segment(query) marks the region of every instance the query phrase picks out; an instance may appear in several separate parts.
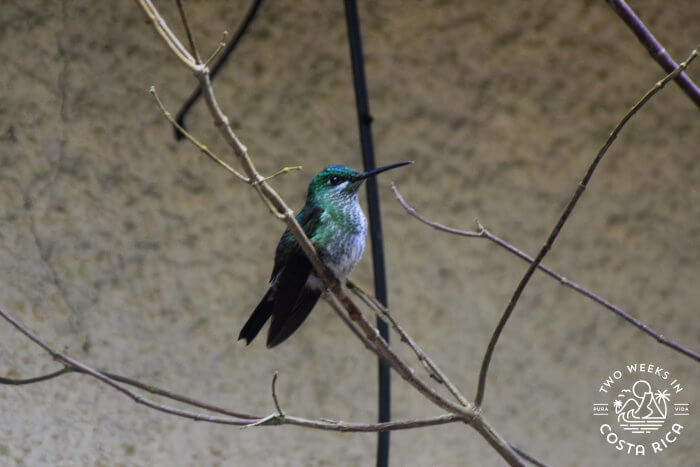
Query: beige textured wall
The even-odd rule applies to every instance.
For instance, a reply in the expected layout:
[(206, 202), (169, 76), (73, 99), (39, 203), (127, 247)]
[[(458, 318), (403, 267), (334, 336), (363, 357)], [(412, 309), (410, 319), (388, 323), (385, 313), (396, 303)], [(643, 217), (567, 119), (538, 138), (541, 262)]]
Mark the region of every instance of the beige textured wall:
[[(271, 352), (260, 341), (246, 348), (234, 342), (238, 331), (264, 290), (281, 225), (267, 213), (253, 192), (201, 158), (192, 147), (172, 142), (170, 130), (146, 92), (153, 83), (173, 111), (189, 92), (194, 80), (167, 54), (133, 2), (9, 1), (0, 8), (0, 305), (60, 350), (88, 363), (229, 407), (262, 413), (273, 410), (268, 384), (277, 369), (281, 403), (290, 414), (365, 422), (375, 417), (376, 363), (323, 303), (294, 338)], [(361, 15), (379, 164), (414, 158), (416, 165), (381, 178), (391, 304), (395, 315), (466, 393), (471, 395), (488, 338), (525, 265), (486, 242), (438, 234), (406, 216), (390, 195), (389, 180), (396, 180), (407, 199), (425, 214), (450, 225), (472, 228), (475, 219), (530, 253), (539, 247), (596, 151), (618, 118), (662, 73), (604, 2), (422, 1), (361, 2)], [(674, 86), (669, 86), (632, 121), (610, 152), (546, 263), (687, 346), (700, 349), (698, 314), (700, 259), (700, 122), (697, 108)], [(691, 404), (700, 404), (700, 370), (697, 363), (662, 346), (591, 302), (538, 274), (528, 288), (495, 353), (484, 411), (499, 431), (553, 465), (697, 465), (698, 415), (689, 417), (687, 431), (663, 454), (642, 459), (623, 455), (604, 443), (590, 414), (599, 382), (610, 370), (632, 361), (659, 363), (683, 381)], [(0, 465), (372, 465), (376, 435), (338, 434), (287, 427), (244, 430), (188, 421), (155, 413), (84, 377), (71, 376), (29, 387), (0, 386)], [(342, 2), (270, 1), (216, 86), (221, 101), (264, 174), (294, 163), (305, 168), (273, 182), (295, 208), (302, 204), (308, 179), (327, 163), (360, 164)], [(393, 434), (392, 465), (501, 465), (502, 461), (474, 431), (453, 425)], [(630, 1), (674, 57), (681, 59), (700, 41), (700, 9), (695, 1)], [(0, 375), (30, 377), (58, 367), (42, 351), (0, 322)], [(188, 1), (199, 42), (206, 51), (242, 17), (248, 1)], [(395, 377), (394, 414), (398, 419), (440, 413)], [(222, 154), (229, 154), (200, 104), (190, 120), (193, 132)], [(352, 277), (370, 283), (370, 262), (367, 257)], [(160, 2), (169, 19), (175, 19), (172, 2)], [(689, 74), (700, 82), (697, 65)]]

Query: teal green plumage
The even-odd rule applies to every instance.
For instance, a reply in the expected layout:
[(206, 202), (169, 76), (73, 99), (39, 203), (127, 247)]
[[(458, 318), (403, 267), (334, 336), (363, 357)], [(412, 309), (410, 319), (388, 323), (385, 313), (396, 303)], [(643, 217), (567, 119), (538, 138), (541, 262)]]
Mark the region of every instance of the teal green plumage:
[[(306, 202), (296, 218), (313, 245), (321, 259), (342, 282), (361, 258), (364, 250), (367, 223), (360, 206), (357, 191), (366, 178), (386, 170), (410, 163), (404, 162), (361, 173), (344, 166), (329, 166), (314, 177), (309, 184)], [(267, 341), (267, 347), (273, 347), (285, 340), (298, 329), (313, 308), (323, 290), (322, 283), (288, 228), (283, 234), (276, 249), (275, 262), (270, 279), (270, 287), (240, 332), (239, 337), (249, 343), (254, 339), (268, 319), (272, 318)]]

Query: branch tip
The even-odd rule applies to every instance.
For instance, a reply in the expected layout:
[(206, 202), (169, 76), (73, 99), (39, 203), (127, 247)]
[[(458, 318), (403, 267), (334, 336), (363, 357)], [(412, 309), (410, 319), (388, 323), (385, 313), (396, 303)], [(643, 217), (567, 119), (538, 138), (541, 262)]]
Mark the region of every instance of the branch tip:
[(279, 403), (276, 391), (276, 384), (278, 377), (278, 371), (275, 371), (272, 379), (271, 388), (273, 401), (279, 417), (284, 419), (285, 415), (283, 412)]

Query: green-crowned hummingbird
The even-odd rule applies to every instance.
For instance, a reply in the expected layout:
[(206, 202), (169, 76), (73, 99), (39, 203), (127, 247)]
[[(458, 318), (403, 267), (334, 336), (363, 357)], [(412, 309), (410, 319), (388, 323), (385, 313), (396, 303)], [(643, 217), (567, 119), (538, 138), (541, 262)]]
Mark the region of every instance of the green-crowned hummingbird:
[[(357, 192), (364, 180), (381, 172), (412, 163), (408, 161), (393, 164), (363, 172), (358, 172), (346, 166), (328, 166), (312, 179), (309, 186), (305, 205), (296, 218), (313, 245), (320, 258), (339, 280), (343, 281), (360, 259), (364, 251), (367, 222), (359, 203)], [(274, 265), (270, 280), (270, 287), (240, 332), (239, 339), (245, 339), (248, 344), (254, 339), (268, 319), (272, 317), (267, 340), (267, 347), (273, 347), (284, 341), (299, 328), (318, 300), (324, 287), (306, 256), (288, 228), (283, 234), (276, 249)]]

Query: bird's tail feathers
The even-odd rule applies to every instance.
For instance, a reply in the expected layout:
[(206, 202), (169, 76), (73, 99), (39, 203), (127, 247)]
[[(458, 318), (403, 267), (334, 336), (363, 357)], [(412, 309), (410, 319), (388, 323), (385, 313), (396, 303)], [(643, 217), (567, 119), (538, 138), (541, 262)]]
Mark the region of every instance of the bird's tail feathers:
[(295, 301), (291, 311), (284, 313), (277, 313), (273, 315), (272, 322), (268, 332), (267, 347), (270, 348), (277, 346), (285, 340), (299, 328), (311, 311), (321, 295), (321, 290), (304, 287)]
[(272, 288), (270, 288), (255, 309), (241, 330), (239, 335), (238, 340), (245, 339), (247, 346), (255, 338), (272, 314), (274, 307), (274, 301), (272, 298)]

